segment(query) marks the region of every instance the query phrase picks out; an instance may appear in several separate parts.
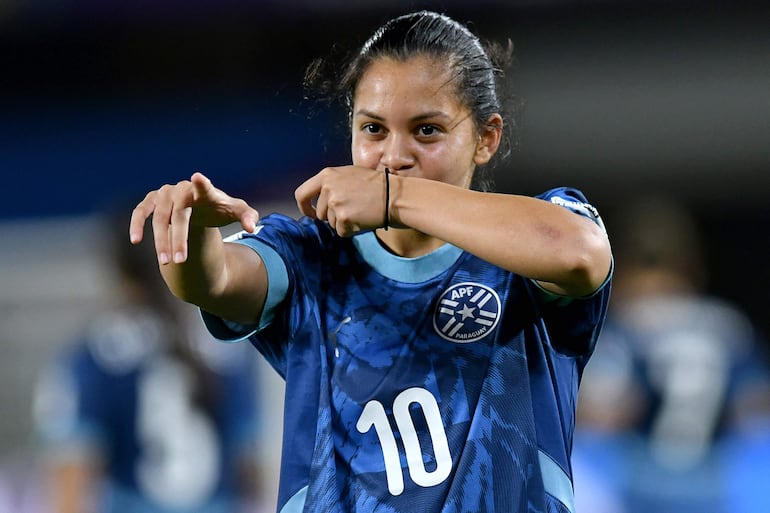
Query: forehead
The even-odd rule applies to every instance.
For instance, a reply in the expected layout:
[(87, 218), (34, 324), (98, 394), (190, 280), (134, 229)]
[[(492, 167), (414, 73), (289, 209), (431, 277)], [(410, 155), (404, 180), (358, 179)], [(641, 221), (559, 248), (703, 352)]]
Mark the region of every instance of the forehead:
[(359, 80), (354, 95), (354, 112), (360, 109), (379, 111), (385, 111), (396, 108), (414, 110), (439, 110), (449, 112), (455, 112), (463, 109), (457, 91), (456, 84), (452, 77), (452, 69), (446, 60), (417, 55), (406, 60), (399, 60), (387, 57), (377, 58), (370, 64)]

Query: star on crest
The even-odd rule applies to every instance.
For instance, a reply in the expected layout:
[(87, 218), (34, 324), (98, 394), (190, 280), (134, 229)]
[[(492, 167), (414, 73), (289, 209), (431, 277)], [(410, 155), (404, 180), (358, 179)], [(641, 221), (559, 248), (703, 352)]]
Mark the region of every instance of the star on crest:
[(465, 321), (468, 318), (475, 318), (474, 313), (475, 307), (470, 307), (466, 304), (465, 306), (464, 304), (462, 310), (458, 311), (458, 312), (462, 317), (461, 321)]

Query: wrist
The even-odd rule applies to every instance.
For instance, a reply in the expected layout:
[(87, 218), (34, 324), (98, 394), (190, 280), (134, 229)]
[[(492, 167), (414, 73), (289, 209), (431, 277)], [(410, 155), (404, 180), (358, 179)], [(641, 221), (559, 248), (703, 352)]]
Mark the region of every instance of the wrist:
[(399, 204), (402, 195), (403, 183), (404, 177), (398, 175), (391, 172), (389, 176), (388, 207), (388, 218), (389, 226), (394, 227), (402, 228), (405, 226), (400, 222), (399, 209)]

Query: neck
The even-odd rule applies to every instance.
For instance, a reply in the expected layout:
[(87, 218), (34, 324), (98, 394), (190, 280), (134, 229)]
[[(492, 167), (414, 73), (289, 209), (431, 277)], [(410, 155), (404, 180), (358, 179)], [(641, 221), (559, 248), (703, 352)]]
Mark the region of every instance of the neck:
[(422, 256), (432, 252), (446, 243), (444, 241), (412, 229), (390, 228), (389, 230), (379, 229), (375, 232), (378, 240), (389, 251), (398, 256), (408, 258), (414, 258)]

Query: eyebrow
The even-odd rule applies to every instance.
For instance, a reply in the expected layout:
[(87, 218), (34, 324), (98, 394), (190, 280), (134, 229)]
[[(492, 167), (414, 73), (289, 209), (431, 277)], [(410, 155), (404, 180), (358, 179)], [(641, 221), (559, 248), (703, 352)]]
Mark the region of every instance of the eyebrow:
[[(439, 118), (450, 119), (449, 115), (441, 111), (430, 111), (410, 118), (409, 122), (415, 122), (427, 119), (435, 118)], [(371, 118), (380, 121), (385, 121), (385, 118), (379, 115), (365, 109), (361, 109), (355, 112), (355, 116), (363, 116)]]

